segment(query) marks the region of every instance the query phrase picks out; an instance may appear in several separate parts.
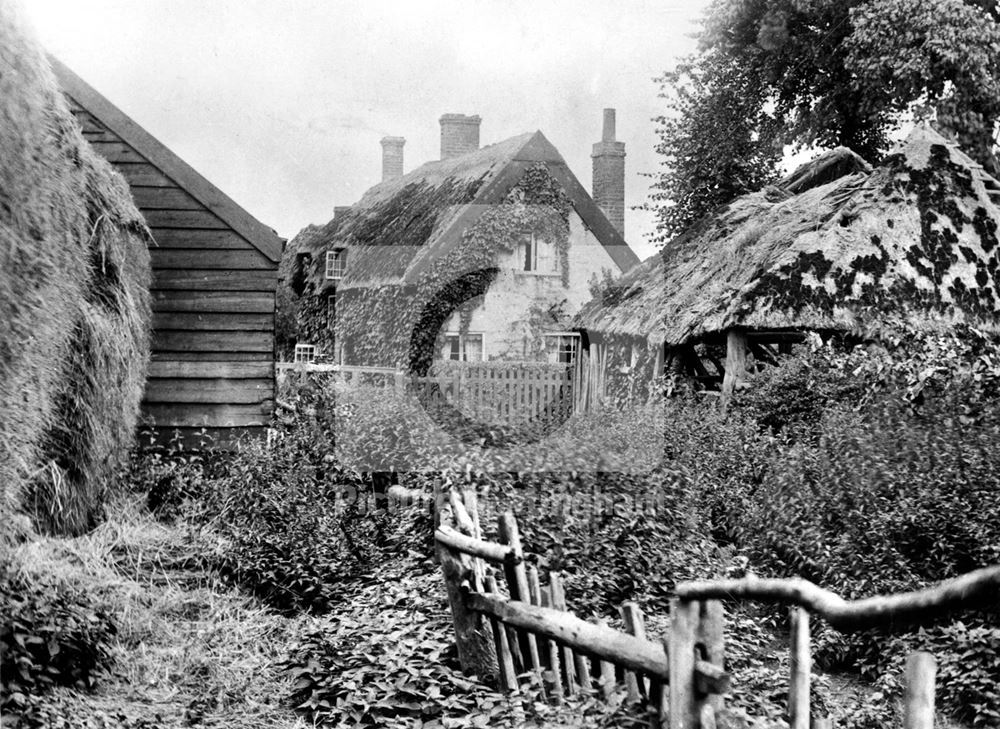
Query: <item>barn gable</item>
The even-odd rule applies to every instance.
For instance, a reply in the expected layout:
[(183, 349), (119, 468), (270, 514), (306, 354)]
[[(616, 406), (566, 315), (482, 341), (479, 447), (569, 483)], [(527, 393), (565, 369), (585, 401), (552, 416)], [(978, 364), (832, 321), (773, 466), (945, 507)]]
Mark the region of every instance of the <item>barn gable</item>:
[(51, 62), (70, 106), (91, 146), (123, 174), (156, 242), (150, 247), (153, 275), (151, 290), (153, 313), (152, 359), (143, 404), (143, 421), (163, 434), (178, 430), (187, 437), (204, 428), (223, 445), (247, 430), (260, 432), (269, 421), (274, 399), (274, 299), (282, 242), (272, 230), (264, 226), (55, 58)]

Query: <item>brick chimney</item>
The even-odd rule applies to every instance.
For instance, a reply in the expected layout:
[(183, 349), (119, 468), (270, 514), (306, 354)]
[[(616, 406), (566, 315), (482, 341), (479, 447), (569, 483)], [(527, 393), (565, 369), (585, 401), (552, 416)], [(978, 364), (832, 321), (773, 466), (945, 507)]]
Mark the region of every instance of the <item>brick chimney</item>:
[(481, 118), (477, 115), (468, 116), (461, 114), (445, 114), (440, 118), (441, 134), (441, 159), (447, 159), (463, 155), (478, 149)]
[(403, 175), (403, 150), (406, 140), (402, 137), (388, 136), (381, 139), (381, 145), (383, 150), (382, 159), (382, 180), (383, 182)]
[(625, 144), (615, 140), (616, 132), (615, 108), (605, 108), (603, 114), (603, 127), (602, 140), (594, 144), (592, 152), (593, 168), (593, 198), (617, 230), (624, 236), (624, 174)]

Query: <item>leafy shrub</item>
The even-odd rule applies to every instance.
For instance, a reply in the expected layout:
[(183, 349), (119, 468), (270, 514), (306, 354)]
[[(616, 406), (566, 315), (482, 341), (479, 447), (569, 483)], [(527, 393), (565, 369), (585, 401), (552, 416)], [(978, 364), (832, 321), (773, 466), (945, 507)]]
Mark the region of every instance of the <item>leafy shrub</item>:
[(12, 561), (0, 560), (0, 611), (5, 617), (0, 633), (0, 670), (3, 676), (0, 710), (16, 714), (31, 710), (31, 698), (55, 686), (68, 686), (83, 689), (92, 688), (108, 655), (109, 640), (115, 633), (114, 623), (87, 595), (58, 579), (21, 573)]
[(158, 518), (168, 521), (187, 515), (191, 509), (197, 510), (199, 501), (210, 487), (210, 482), (221, 470), (228, 458), (226, 452), (213, 450), (211, 437), (203, 430), (195, 436), (195, 448), (186, 445), (179, 431), (175, 431), (164, 445), (158, 444), (152, 434), (146, 434), (145, 442), (135, 449), (131, 456), (127, 480), (132, 490), (146, 494), (148, 507)]
[(204, 498), (204, 516), (223, 539), (218, 558), (222, 573), (280, 610), (328, 610), (335, 601), (345, 580), (369, 573), (386, 551), (429, 546), (432, 530), (426, 514), (416, 510), (390, 515), (383, 504), (373, 503), (370, 484), (357, 473), (340, 468), (333, 455), (332, 430), (328, 424), (329, 412), (321, 409), (285, 427), (270, 445), (260, 442), (245, 442)]
[[(738, 404), (741, 411), (766, 431), (793, 435), (803, 430), (807, 432), (818, 426), (825, 410), (838, 403), (850, 403), (858, 407), (866, 401), (875, 387), (875, 377), (869, 372), (866, 377), (847, 371), (830, 348), (811, 352), (800, 352), (795, 356), (783, 360), (780, 367), (767, 370), (751, 378), (751, 387), (740, 395)], [(859, 352), (855, 356), (865, 356)]]
[[(746, 488), (735, 483), (740, 512), (729, 512), (727, 530), (757, 570), (776, 575), (799, 574), (850, 598), (910, 590), (1000, 561), (1000, 490), (997, 486), (1000, 458), (995, 446), (1000, 429), (995, 346), (972, 336), (965, 342), (948, 337), (914, 337), (890, 352), (858, 350), (841, 354), (826, 349), (775, 378), (773, 382), (799, 382), (827, 370), (836, 386), (800, 424), (807, 424), (809, 437), (776, 441), (761, 479)], [(933, 648), (941, 664), (939, 695), (942, 706), (960, 718), (980, 725), (995, 725), (997, 670), (995, 651), (990, 647), (998, 613), (970, 613), (971, 628), (962, 630), (963, 622), (896, 637), (877, 631), (842, 636), (821, 627), (813, 645), (818, 662), (829, 667), (855, 670), (880, 682), (879, 698), (856, 708), (851, 726), (874, 726), (885, 718), (884, 707), (898, 687), (885, 677), (900, 668), (908, 650), (921, 644), (916, 635), (935, 636)], [(762, 396), (743, 412), (768, 425), (773, 414), (791, 424), (785, 404), (776, 396), (777, 414), (765, 412), (768, 397)], [(962, 670), (948, 670), (962, 655)]]

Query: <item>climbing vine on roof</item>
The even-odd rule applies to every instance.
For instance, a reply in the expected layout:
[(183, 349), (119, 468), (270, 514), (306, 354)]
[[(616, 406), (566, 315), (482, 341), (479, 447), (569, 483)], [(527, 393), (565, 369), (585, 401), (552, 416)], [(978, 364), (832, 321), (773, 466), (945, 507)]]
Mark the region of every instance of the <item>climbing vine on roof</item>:
[[(403, 366), (423, 372), (430, 363), (440, 328), (455, 314), (474, 306), (496, 278), (499, 262), (515, 251), (523, 234), (532, 232), (552, 244), (557, 252), (562, 284), (568, 286), (568, 264), (570, 200), (543, 163), (528, 167), (520, 180), (499, 203), (490, 206), (462, 235), (460, 243), (436, 258), (416, 284), (395, 284), (348, 289), (338, 294), (336, 331), (350, 362), (371, 366)], [(459, 317), (467, 331), (470, 311)]]

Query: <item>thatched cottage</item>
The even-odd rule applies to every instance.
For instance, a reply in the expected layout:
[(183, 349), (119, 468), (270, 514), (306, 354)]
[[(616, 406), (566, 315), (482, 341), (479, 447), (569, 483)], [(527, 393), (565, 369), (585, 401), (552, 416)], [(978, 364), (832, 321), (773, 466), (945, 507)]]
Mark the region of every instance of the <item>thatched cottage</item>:
[(128, 182), (132, 196), (153, 236), (149, 246), (153, 275), (151, 287), (153, 315), (152, 356), (142, 407), (142, 421), (160, 440), (179, 433), (188, 445), (198, 445), (203, 432), (214, 438), (213, 444), (224, 446), (241, 435), (262, 433), (270, 418), (274, 395), (274, 319), (277, 272), (283, 245), (276, 233), (253, 217), (58, 60), (52, 59), (53, 68), (71, 109), (92, 149), (114, 166)]
[(331, 223), (302, 231), (289, 245), (281, 269), (295, 313), (293, 348), (299, 359), (317, 356), (349, 365), (425, 369), (432, 360), (571, 362), (579, 340), (569, 326), (572, 315), (591, 297), (591, 282), (608, 273), (617, 275), (639, 262), (621, 235), (624, 206), (624, 144), (614, 139), (614, 110), (606, 110), (603, 140), (594, 146), (595, 197), (587, 193), (556, 149), (539, 131), (479, 148), (479, 118), (450, 114), (441, 118), (441, 159), (402, 174), (402, 138), (383, 139), (383, 180), (349, 208), (339, 208)]
[(575, 320), (587, 333), (590, 343), (586, 366), (593, 397), (603, 396), (608, 379), (622, 376), (641, 386), (672, 367), (702, 380), (709, 388), (733, 389), (745, 371), (746, 357), (771, 363), (805, 331), (838, 332), (872, 340), (901, 321), (916, 329), (941, 330), (963, 323), (992, 333), (1000, 330), (1000, 248), (997, 241), (999, 184), (962, 151), (927, 126), (920, 126), (874, 170), (849, 150), (837, 149), (809, 163), (776, 185), (740, 198), (699, 222), (587, 304)]

